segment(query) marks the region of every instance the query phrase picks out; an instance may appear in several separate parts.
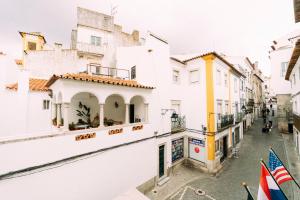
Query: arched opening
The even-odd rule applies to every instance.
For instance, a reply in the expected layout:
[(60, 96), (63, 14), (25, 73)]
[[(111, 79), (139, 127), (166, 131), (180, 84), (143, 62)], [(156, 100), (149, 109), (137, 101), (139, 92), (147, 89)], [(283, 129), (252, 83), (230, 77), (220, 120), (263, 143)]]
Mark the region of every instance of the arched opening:
[(107, 126), (111, 126), (115, 125), (124, 124), (125, 122), (125, 116), (126, 108), (124, 100), (120, 95), (114, 94), (106, 98), (105, 104), (104, 107), (104, 125)]
[(99, 103), (97, 97), (91, 93), (87, 92), (80, 92), (73, 96), (70, 103), (69, 114), (68, 112), (69, 120), (69, 125), (68, 125), (70, 130), (76, 130), (90, 128), (95, 128), (99, 126), (100, 125), (99, 110)]
[(146, 113), (147, 115), (145, 108), (145, 103), (143, 97), (139, 96), (133, 96), (130, 101), (129, 116), (129, 122), (132, 123), (145, 122), (146, 120)]

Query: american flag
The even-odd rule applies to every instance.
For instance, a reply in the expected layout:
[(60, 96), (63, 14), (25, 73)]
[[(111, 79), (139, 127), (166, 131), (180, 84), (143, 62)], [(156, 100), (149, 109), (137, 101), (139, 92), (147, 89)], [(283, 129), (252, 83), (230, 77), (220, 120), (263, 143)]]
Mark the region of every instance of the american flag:
[(272, 174), (276, 181), (279, 185), (287, 181), (292, 180), (293, 180), (289, 173), (278, 158), (274, 152), (270, 149), (269, 158), (269, 167)]

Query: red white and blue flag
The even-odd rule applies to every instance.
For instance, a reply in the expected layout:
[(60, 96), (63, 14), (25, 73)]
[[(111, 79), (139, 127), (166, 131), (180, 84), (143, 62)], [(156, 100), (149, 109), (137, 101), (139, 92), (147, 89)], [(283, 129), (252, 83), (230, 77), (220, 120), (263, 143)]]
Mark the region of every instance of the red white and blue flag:
[(277, 184), (271, 176), (265, 165), (262, 162), (261, 165), (261, 174), (259, 187), (258, 192), (257, 200), (287, 200), (285, 196)]
[(274, 152), (270, 149), (269, 158), (269, 168), (272, 174), (276, 181), (279, 185), (287, 181), (293, 180), (289, 173), (288, 172), (279, 159)]

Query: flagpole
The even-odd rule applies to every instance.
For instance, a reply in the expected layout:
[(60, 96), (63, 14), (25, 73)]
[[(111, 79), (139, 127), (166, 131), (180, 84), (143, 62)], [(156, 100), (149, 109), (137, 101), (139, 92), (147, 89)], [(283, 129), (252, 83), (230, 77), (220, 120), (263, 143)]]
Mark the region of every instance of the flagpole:
[(300, 190), (300, 185), (299, 185), (291, 174), (288, 169), (281, 160), (272, 148), (271, 146), (270, 149), (281, 163), (289, 174), (295, 183), (298, 187)]
[(262, 158), (261, 161), (261, 162), (267, 170), (274, 181), (276, 185), (277, 185), (279, 189), (283, 194), (286, 199), (287, 200), (288, 200), (288, 199), (285, 194), (280, 187), (277, 182), (274, 178), (272, 174), (271, 173), (263, 160)]
[(253, 200), (254, 200), (254, 199), (246, 183), (244, 181), (242, 184), (246, 190), (248, 194), (249, 195), (250, 195)]

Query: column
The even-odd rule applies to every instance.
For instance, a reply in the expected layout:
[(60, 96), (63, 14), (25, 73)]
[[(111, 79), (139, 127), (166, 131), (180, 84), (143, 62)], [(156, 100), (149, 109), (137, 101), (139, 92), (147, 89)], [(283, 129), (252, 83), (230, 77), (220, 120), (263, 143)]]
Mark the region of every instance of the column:
[(52, 110), (51, 118), (52, 122), (51, 122), (53, 126), (53, 120), (56, 118), (57, 121), (57, 104), (56, 103), (52, 103), (51, 112)]
[(59, 104), (56, 104), (56, 109), (57, 109), (56, 113), (56, 117), (57, 123), (56, 124), (58, 128), (61, 124), (61, 103), (57, 103)]
[(144, 122), (147, 123), (148, 123), (148, 119), (149, 121), (148, 116), (148, 108), (149, 104), (147, 103), (145, 103), (144, 106), (145, 110), (144, 111)]
[(129, 108), (130, 104), (125, 104), (126, 109), (125, 112), (125, 124), (129, 124)]
[[(211, 54), (208, 55), (203, 57), (205, 61), (206, 69), (206, 90), (207, 122), (207, 152), (207, 167), (209, 171), (210, 172), (214, 172), (216, 167), (215, 152), (215, 134), (216, 130), (215, 123), (215, 114), (214, 116), (215, 111), (214, 104), (215, 100), (214, 95), (213, 68), (214, 70), (213, 63), (215, 56)], [(230, 87), (230, 81), (229, 82), (229, 89)], [(229, 75), (229, 80), (230, 80), (230, 76)], [(231, 106), (230, 103), (229, 106)]]
[(63, 129), (65, 130), (69, 130), (69, 113), (70, 103), (63, 103)]
[(100, 127), (104, 126), (104, 105), (105, 104), (101, 103), (99, 105), (99, 125)]

